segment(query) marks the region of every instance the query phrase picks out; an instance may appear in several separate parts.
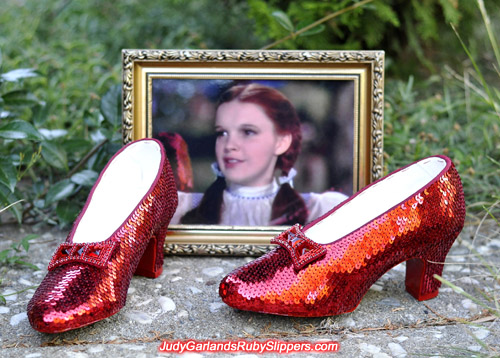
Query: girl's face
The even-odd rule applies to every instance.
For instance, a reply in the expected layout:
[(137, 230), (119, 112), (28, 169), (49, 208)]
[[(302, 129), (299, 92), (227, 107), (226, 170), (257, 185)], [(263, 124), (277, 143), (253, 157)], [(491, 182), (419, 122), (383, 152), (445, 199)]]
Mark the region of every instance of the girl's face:
[(221, 104), (216, 112), (215, 128), (217, 136), (215, 149), (218, 164), (228, 183), (246, 186), (263, 186), (271, 183), (274, 173), (277, 158), (289, 148), (291, 141), (291, 134), (278, 134), (272, 121), (258, 105), (237, 100)]

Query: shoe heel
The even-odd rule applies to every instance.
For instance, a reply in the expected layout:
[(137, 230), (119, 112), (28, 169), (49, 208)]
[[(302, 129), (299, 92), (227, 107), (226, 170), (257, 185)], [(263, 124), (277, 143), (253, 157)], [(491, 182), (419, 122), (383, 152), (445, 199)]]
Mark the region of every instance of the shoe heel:
[(426, 260), (423, 260), (419, 258), (415, 258), (406, 261), (406, 290), (415, 298), (420, 301), (428, 300), (437, 296), (439, 291), (440, 282), (433, 277), (434, 274), (441, 275), (443, 267), (442, 264), (431, 263)]
[(410, 294), (418, 300), (421, 301), (432, 299), (438, 295), (441, 282), (434, 278), (434, 275), (442, 275), (445, 259), (455, 239), (440, 247), (432, 246), (428, 252), (419, 257), (406, 261), (406, 280), (405, 278), (406, 289)]
[(150, 278), (156, 278), (162, 274), (163, 268), (163, 253), (165, 237), (167, 232), (168, 225), (153, 234), (143, 255), (134, 273), (136, 275), (142, 276)]

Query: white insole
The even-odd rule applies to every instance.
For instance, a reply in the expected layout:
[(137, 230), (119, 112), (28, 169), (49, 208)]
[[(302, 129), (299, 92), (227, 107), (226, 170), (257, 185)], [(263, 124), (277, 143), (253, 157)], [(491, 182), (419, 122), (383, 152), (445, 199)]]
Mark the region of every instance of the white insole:
[(329, 243), (339, 239), (350, 233), (379, 216), (409, 197), (437, 177), (446, 166), (446, 161), (438, 157), (432, 157), (416, 163), (386, 178), (380, 182), (371, 186), (350, 201), (345, 204), (321, 221), (307, 229), (305, 234), (312, 240), (318, 243), (323, 244)]
[(141, 201), (151, 187), (157, 175), (161, 161), (161, 150), (159, 144), (153, 141), (139, 141), (130, 145), (113, 159), (105, 171), (93, 194), (90, 202), (74, 233), (73, 242), (78, 243), (101, 242), (110, 237), (123, 223)]

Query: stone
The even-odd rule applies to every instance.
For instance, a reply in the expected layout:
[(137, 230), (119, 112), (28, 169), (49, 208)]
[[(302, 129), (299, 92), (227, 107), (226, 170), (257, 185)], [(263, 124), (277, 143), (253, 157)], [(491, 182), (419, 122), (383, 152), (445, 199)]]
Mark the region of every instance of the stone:
[(125, 315), (126, 316), (130, 319), (141, 324), (150, 324), (153, 322), (153, 318), (145, 312), (133, 310), (132, 311), (126, 312)]
[(406, 351), (400, 344), (391, 342), (391, 343), (388, 344), (388, 346), (393, 356), (399, 358), (408, 356)]
[(166, 312), (173, 311), (176, 309), (176, 305), (174, 301), (171, 298), (163, 296), (158, 297), (158, 301), (161, 307), (163, 312)]
[(16, 326), (21, 322), (28, 319), (27, 314), (26, 312), (21, 312), (21, 313), (14, 315), (11, 317), (10, 322), (11, 326)]
[(202, 270), (202, 272), (203, 274), (208, 276), (210, 277), (214, 277), (218, 276), (224, 272), (223, 268), (219, 267), (209, 267)]

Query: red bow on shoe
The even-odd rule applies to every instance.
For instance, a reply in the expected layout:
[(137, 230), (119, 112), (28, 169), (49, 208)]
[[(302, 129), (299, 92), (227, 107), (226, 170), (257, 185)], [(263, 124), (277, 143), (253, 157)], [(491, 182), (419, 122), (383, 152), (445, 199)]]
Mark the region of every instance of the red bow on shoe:
[(118, 244), (117, 242), (110, 242), (108, 243), (102, 242), (96, 243), (62, 243), (57, 250), (49, 263), (48, 270), (50, 271), (61, 265), (72, 262), (77, 262), (86, 263), (101, 268), (105, 268), (109, 259), (110, 259), (111, 255)]
[(275, 237), (271, 241), (271, 243), (279, 245), (288, 251), (291, 257), (295, 269), (300, 270), (308, 264), (316, 260), (325, 256), (327, 251), (326, 248), (306, 237), (303, 233), (299, 224), (295, 224), (294, 226)]

